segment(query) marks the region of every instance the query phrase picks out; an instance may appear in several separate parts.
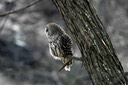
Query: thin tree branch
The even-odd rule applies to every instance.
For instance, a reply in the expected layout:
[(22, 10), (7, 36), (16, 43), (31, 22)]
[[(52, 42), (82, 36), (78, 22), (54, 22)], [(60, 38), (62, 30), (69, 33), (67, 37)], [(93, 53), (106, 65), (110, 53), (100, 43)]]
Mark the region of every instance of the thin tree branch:
[(80, 57), (75, 57), (73, 56), (68, 62), (64, 64), (58, 72), (59, 72), (67, 65), (69, 65), (67, 64), (73, 60), (79, 61), (83, 61), (83, 58), (82, 57), (78, 58)]
[(28, 5), (22, 8), (14, 10), (7, 12), (6, 12), (2, 14), (0, 14), (0, 17), (6, 16), (10, 14), (16, 13), (24, 10), (36, 4), (41, 1), (43, 0), (36, 0), (32, 2)]
[[(0, 28), (0, 32), (4, 29), (5, 23), (9, 17), (9, 15), (7, 15), (7, 16), (2, 19), (4, 19), (2, 23), (1, 24)], [(9, 7), (8, 12), (10, 12), (12, 7), (12, 3)]]

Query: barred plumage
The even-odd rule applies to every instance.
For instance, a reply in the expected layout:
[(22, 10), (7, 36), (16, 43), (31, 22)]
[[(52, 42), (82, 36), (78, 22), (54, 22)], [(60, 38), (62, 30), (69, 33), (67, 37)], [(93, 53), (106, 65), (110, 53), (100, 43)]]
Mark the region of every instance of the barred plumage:
[[(64, 30), (58, 25), (54, 23), (50, 23), (48, 24), (47, 24), (45, 29), (46, 31), (46, 35), (48, 36), (49, 40), (49, 47), (51, 55), (55, 58), (53, 59), (61, 60), (62, 60), (62, 61), (64, 64), (68, 62), (72, 56), (73, 55), (72, 52), (72, 41), (68, 34), (66, 34)], [(70, 71), (70, 68), (72, 64), (72, 60), (65, 68), (66, 71)]]

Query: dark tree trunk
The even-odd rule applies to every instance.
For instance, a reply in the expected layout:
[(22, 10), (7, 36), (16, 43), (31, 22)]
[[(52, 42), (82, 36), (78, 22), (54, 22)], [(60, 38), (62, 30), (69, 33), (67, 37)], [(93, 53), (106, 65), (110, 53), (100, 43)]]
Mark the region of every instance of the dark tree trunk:
[(59, 11), (62, 15), (71, 33), (81, 52), (82, 56), (84, 60), (84, 65), (88, 72), (92, 81), (93, 85), (127, 85), (128, 83), (126, 78), (124, 75), (124, 71), (122, 66), (114, 51), (114, 50), (108, 35), (105, 30), (101, 21), (98, 16), (96, 11), (89, 0), (53, 0), (54, 3)]

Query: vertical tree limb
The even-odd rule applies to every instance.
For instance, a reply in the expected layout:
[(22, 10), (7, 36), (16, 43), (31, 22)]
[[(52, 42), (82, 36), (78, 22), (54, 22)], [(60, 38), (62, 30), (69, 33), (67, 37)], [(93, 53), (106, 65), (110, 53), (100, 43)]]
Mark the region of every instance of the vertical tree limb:
[(124, 71), (122, 66), (119, 60), (116, 55), (110, 40), (108, 35), (101, 21), (98, 16), (96, 11), (89, 0), (52, 0), (56, 6), (59, 11), (62, 15), (71, 33), (81, 52), (84, 62), (83, 62), (92, 80), (93, 84), (94, 85), (127, 85), (128, 83), (128, 82), (125, 76), (124, 75)]

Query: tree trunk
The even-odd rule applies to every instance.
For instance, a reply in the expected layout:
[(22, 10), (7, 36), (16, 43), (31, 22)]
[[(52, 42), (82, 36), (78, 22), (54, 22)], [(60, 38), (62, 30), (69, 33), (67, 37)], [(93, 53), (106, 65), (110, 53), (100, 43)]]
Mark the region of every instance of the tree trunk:
[(124, 71), (122, 66), (119, 60), (116, 55), (110, 40), (108, 35), (105, 30), (101, 21), (98, 16), (96, 11), (92, 5), (90, 0), (52, 0), (56, 6), (59, 11), (62, 15), (73, 37), (79, 48), (81, 53), (84, 60), (83, 64), (88, 72), (93, 84), (94, 85), (127, 85), (128, 83), (128, 82), (125, 76), (124, 75)]

